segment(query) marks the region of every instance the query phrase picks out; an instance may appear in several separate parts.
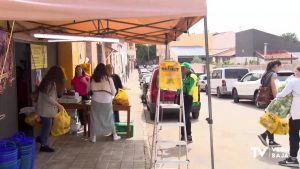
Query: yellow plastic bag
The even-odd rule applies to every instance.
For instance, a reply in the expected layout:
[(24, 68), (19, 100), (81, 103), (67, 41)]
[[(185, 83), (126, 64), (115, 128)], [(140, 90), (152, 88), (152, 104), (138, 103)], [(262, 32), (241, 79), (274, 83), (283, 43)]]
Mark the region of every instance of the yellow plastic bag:
[(25, 120), (25, 124), (26, 123), (35, 128), (35, 127), (39, 127), (41, 126), (40, 122), (40, 118), (38, 114), (36, 113), (30, 113), (30, 114), (26, 116), (24, 122)]
[(83, 63), (83, 64), (78, 65), (81, 66), (84, 71), (85, 71), (90, 77), (92, 72), (91, 64), (87, 63)]
[(260, 121), (259, 121), (261, 125), (265, 127), (270, 133), (275, 133), (273, 132), (277, 129), (279, 122), (280, 124), (280, 119), (276, 114), (268, 112), (267, 112), (262, 116), (260, 117)]
[(64, 109), (64, 111), (57, 113), (55, 117), (54, 116), (53, 125), (51, 130), (51, 134), (54, 136), (58, 136), (66, 134), (68, 131), (69, 133), (70, 127), (71, 119), (67, 112)]
[(288, 119), (284, 118), (286, 119), (280, 119), (280, 123), (279, 121), (277, 129), (273, 132), (275, 133), (273, 134), (284, 135), (288, 134), (289, 130), (289, 126)]
[(113, 104), (117, 105), (128, 106), (129, 106), (129, 104), (128, 95), (124, 89), (118, 89), (118, 93), (117, 94), (114, 98), (113, 100)]

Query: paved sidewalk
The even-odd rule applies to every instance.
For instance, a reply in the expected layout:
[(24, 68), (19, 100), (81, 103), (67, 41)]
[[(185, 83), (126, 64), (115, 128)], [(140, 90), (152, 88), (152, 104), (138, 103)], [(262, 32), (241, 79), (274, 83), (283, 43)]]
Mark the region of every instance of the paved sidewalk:
[[(35, 169), (145, 169), (148, 164), (148, 151), (144, 137), (145, 120), (143, 110), (143, 105), (140, 100), (140, 95), (141, 91), (139, 87), (138, 74), (135, 69), (125, 85), (129, 96), (130, 102), (132, 106), (131, 111), (131, 118), (134, 124), (134, 137), (129, 139), (124, 138), (119, 141), (112, 141), (112, 138), (108, 137), (98, 137), (96, 143), (89, 142), (87, 138), (84, 137), (80, 134), (76, 136), (72, 135), (67, 135), (50, 139), (50, 145), (54, 147), (56, 151), (55, 153), (44, 153), (36, 152)], [(125, 114), (120, 111), (121, 121), (126, 119)], [(37, 146), (37, 150), (39, 150), (39, 146)]]

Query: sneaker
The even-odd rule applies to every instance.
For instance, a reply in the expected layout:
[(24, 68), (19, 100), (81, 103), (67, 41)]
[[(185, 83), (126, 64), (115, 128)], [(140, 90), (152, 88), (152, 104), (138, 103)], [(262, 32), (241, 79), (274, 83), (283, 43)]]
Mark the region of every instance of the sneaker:
[(192, 136), (190, 135), (186, 137), (188, 138), (187, 139), (188, 143), (192, 143)]
[(263, 145), (268, 146), (268, 144), (266, 140), (266, 136), (264, 134), (260, 134), (259, 136), (258, 134), (258, 137), (262, 143)]
[(121, 139), (121, 137), (117, 135), (113, 135), (113, 140), (116, 141)]
[(106, 136), (111, 136), (112, 134), (112, 132), (109, 133), (104, 135), (104, 136), (108, 137)]
[(49, 147), (50, 146), (41, 146), (40, 148), (40, 152), (55, 152), (55, 150), (54, 149)]
[(288, 158), (284, 159), (286, 160), (280, 161), (278, 163), (279, 165), (284, 166), (290, 167), (299, 168), (299, 163), (297, 159), (298, 158), (290, 157)]
[[(187, 141), (188, 143), (192, 143), (192, 136), (190, 135), (187, 136)], [(183, 135), (181, 138), (181, 141), (185, 141), (185, 137)]]
[(269, 141), (269, 146), (272, 147), (280, 147), (282, 146), (274, 141)]
[(94, 143), (96, 142), (96, 136), (92, 136), (90, 139), (91, 142)]

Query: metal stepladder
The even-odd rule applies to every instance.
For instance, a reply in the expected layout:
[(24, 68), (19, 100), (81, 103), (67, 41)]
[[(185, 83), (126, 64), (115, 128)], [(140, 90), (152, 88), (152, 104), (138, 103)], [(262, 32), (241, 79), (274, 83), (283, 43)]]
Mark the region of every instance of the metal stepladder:
[[(179, 104), (174, 103), (172, 104), (162, 104), (160, 98), (161, 100), (161, 91), (166, 89), (162, 89), (159, 82), (158, 96), (157, 97), (155, 117), (154, 123), (151, 154), (150, 168), (157, 169), (172, 168), (181, 168), (182, 166), (186, 166), (183, 168), (188, 168), (189, 164), (188, 154), (187, 141), (187, 135), (185, 122), (183, 93), (183, 89), (181, 77), (181, 69), (179, 66), (179, 71), (180, 81), (180, 85), (176, 88), (168, 88), (168, 90), (176, 90), (180, 89), (180, 93), (179, 95), (180, 99)], [(164, 128), (168, 129), (172, 129), (177, 128), (179, 131), (179, 136), (178, 140), (162, 139), (160, 137), (160, 133)], [(163, 113), (165, 109), (170, 109), (177, 110), (179, 116), (178, 121), (167, 122), (163, 122)], [(160, 146), (163, 148), (167, 146), (174, 146), (177, 151), (177, 157), (169, 158), (164, 158), (163, 151), (165, 150), (160, 149), (162, 150), (160, 156), (158, 153)], [(182, 136), (181, 130), (182, 126), (184, 130), (183, 137), (184, 135), (184, 140), (181, 140), (181, 134)], [(181, 157), (183, 153), (182, 154), (182, 149), (184, 152), (186, 157)], [(162, 75), (158, 77), (163, 78)]]

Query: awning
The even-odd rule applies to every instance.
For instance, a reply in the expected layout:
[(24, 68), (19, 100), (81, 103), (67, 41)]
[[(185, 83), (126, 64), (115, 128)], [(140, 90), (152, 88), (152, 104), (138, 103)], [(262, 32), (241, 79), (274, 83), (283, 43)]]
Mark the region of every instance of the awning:
[(50, 33), (71, 34), (89, 36), (96, 36), (116, 38), (131, 42), (140, 43), (145, 43), (164, 44), (175, 40), (181, 34), (188, 31), (187, 30), (193, 25), (206, 15), (206, 0), (188, 0), (184, 1), (180, 0), (165, 1), (153, 0), (90, 0), (89, 1), (81, 0), (74, 1), (70, 0), (50, 0), (46, 1), (40, 0), (16, 0), (12, 1), (0, 1), (0, 18), (2, 21), (2, 28), (9, 30), (11, 23), (6, 21), (17, 20), (14, 33), (19, 34), (27, 34), (21, 37), (31, 38), (31, 34), (36, 32), (43, 33)]
[(205, 55), (205, 51), (204, 47), (198, 46), (177, 46), (175, 47), (170, 47), (170, 50), (177, 56), (203, 56)]

